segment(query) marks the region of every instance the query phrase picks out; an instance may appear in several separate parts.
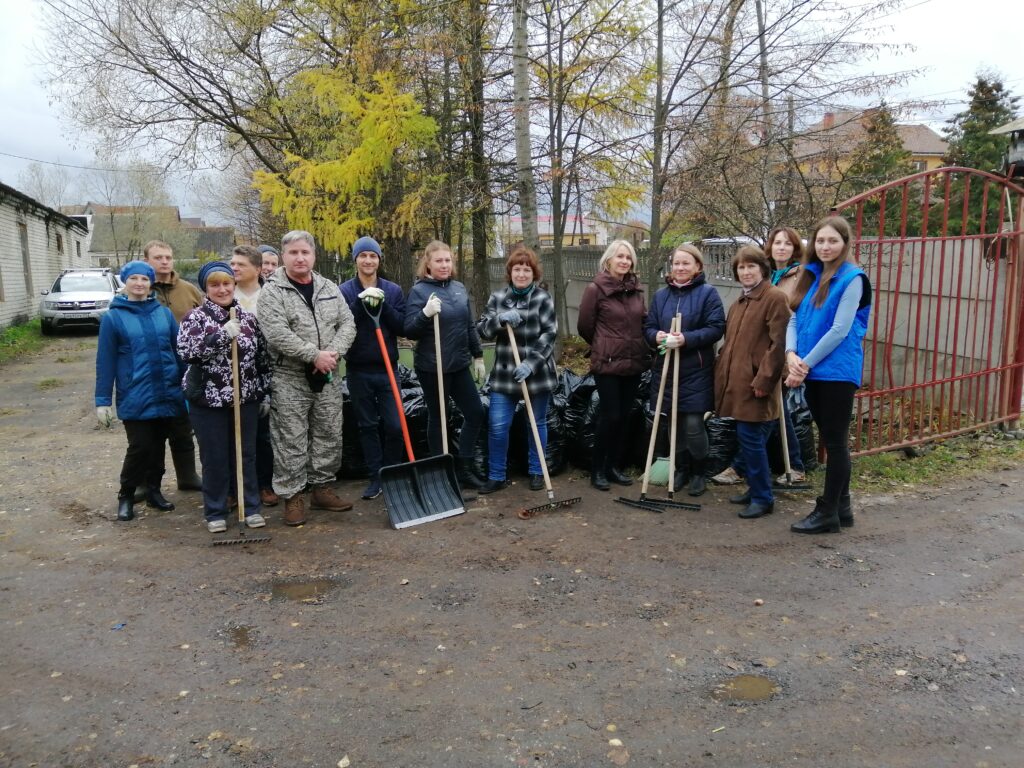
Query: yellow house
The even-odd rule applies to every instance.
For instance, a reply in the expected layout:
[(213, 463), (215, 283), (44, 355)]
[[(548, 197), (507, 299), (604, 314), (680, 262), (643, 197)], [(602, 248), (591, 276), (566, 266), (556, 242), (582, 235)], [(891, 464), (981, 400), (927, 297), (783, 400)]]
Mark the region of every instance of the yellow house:
[[(832, 179), (843, 176), (851, 161), (853, 151), (866, 135), (865, 125), (876, 110), (870, 109), (862, 111), (826, 112), (821, 121), (811, 126), (793, 142), (793, 157), (803, 174), (813, 177)], [(896, 124), (896, 128), (902, 139), (904, 149), (911, 153), (910, 161), (916, 172), (932, 170), (943, 165), (943, 157), (948, 149), (947, 141), (925, 124)]]

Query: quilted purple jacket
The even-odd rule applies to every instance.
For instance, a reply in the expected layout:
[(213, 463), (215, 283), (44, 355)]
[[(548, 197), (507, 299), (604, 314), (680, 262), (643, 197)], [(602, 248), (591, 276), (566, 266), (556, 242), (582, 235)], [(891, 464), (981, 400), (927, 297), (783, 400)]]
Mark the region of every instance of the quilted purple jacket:
[[(205, 298), (202, 305), (190, 311), (182, 320), (178, 331), (177, 348), (179, 356), (188, 366), (181, 384), (191, 402), (213, 408), (233, 406), (232, 366), (231, 361), (231, 340), (222, 327), (229, 317), (228, 310)], [(237, 338), (239, 353), (240, 391), (242, 403), (259, 403), (270, 393), (271, 367), (266, 341), (259, 327), (254, 314), (245, 310), (235, 301), (236, 316), (241, 326), (241, 331)]]

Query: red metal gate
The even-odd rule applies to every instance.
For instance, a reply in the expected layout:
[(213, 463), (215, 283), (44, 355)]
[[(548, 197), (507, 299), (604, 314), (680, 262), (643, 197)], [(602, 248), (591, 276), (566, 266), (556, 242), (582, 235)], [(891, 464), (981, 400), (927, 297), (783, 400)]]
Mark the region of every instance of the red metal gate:
[(1021, 256), (1024, 251), (1024, 190), (1003, 177), (967, 168), (949, 167), (912, 175), (847, 200), (835, 208), (852, 223), (855, 254), (871, 280), (874, 301), (865, 346), (864, 384), (857, 396), (851, 446), (857, 456), (915, 445), (1020, 418), (1024, 363)]

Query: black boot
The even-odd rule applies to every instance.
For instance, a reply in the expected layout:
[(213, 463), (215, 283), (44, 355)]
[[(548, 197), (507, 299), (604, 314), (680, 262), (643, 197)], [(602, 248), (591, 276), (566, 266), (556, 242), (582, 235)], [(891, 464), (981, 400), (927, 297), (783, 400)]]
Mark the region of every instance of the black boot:
[(167, 500), (162, 494), (159, 488), (149, 487), (147, 489), (145, 498), (147, 506), (162, 511), (170, 511), (175, 509), (175, 505)]
[(836, 508), (825, 504), (823, 497), (817, 497), (815, 507), (811, 514), (802, 520), (791, 525), (791, 531), (798, 533), (810, 534), (829, 533), (835, 533), (840, 531), (840, 522)]
[(841, 495), (838, 507), (838, 515), (841, 527), (854, 527), (854, 517), (852, 511), (851, 498), (849, 493)]
[(704, 460), (691, 459), (690, 474), (688, 489), (688, 495), (695, 497), (705, 494), (706, 489), (706, 479), (704, 473)]
[(611, 488), (609, 482), (605, 474), (605, 470), (602, 465), (599, 469), (596, 465), (592, 470), (590, 480), (592, 487), (602, 491), (607, 491)]
[(688, 476), (684, 470), (678, 470), (674, 473), (673, 484), (673, 492), (678, 491), (682, 491), (686, 485), (688, 480)]
[(624, 486), (630, 486), (633, 482), (632, 478), (621, 472), (611, 464), (606, 467), (605, 476), (608, 481)]
[(174, 465), (177, 482), (177, 489), (185, 491), (202, 491), (202, 481), (196, 470), (194, 450), (172, 452), (172, 460)]
[(135, 492), (135, 488), (122, 488), (118, 495), (117, 521), (129, 521), (133, 520), (135, 516), (133, 508), (133, 499)]
[(147, 492), (148, 492), (148, 487), (144, 485), (136, 488), (133, 494), (133, 503), (142, 503), (145, 501)]
[(462, 488), (468, 488), (478, 490), (484, 487), (486, 481), (476, 474), (475, 460), (471, 458), (456, 457), (457, 477)]

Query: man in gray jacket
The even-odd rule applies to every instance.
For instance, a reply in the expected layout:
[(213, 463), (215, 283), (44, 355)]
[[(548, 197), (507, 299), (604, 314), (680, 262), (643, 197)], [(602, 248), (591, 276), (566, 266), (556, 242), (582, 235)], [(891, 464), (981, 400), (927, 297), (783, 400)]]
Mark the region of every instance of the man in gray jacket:
[(338, 362), (352, 344), (356, 331), (354, 319), (336, 284), (313, 271), (315, 263), (315, 240), (309, 232), (291, 231), (282, 238), (282, 264), (262, 288), (256, 315), (266, 339), (274, 365), (270, 422), (274, 459), (273, 490), (285, 500), (284, 523), (291, 526), (305, 523), (303, 492), (308, 484), (312, 489), (311, 508), (345, 512), (353, 503), (340, 499), (329, 486), (340, 467), (342, 434), (342, 398), (337, 368)]

